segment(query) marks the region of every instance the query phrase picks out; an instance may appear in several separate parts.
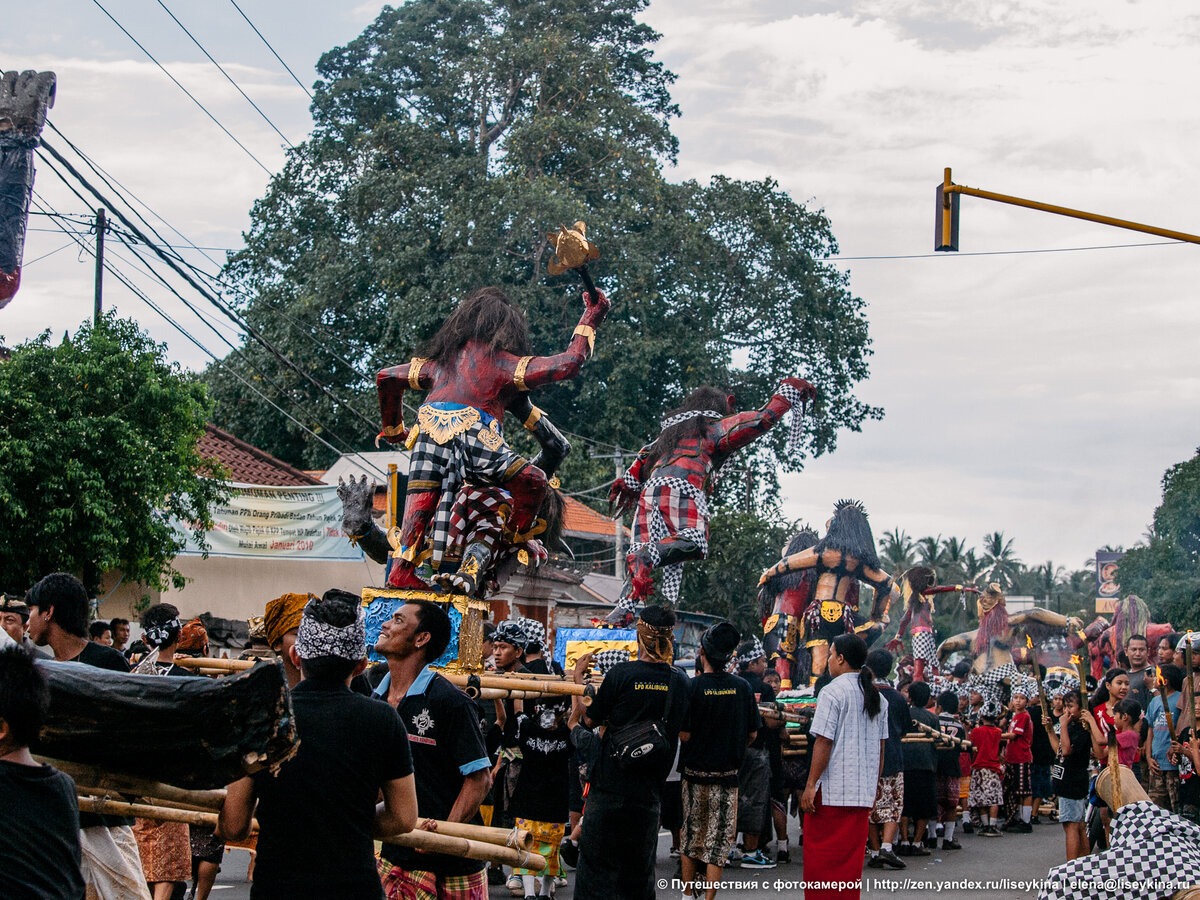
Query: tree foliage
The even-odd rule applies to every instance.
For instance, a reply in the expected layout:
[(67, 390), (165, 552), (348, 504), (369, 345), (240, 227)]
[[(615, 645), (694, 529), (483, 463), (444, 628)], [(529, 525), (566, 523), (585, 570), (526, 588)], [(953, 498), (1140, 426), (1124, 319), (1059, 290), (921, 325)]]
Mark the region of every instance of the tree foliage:
[(184, 541), (168, 522), (169, 516), (194, 524), (197, 541), (212, 524), (208, 509), (226, 496), (217, 463), (201, 457), (196, 449), (211, 407), (203, 385), (166, 360), (165, 346), (154, 343), (137, 325), (108, 313), (96, 327), (86, 322), (73, 337), (52, 346), (48, 332), (17, 347), (0, 367), (0, 526), (5, 536), (0, 545), (0, 587), (20, 592), (49, 571), (76, 572), (93, 591), (105, 571), (119, 569), (131, 580), (158, 587), (183, 586), (183, 578), (170, 565)]
[[(248, 319), (297, 364), (345, 401), (341, 406), (253, 345), (243, 351), (268, 382), (237, 358), (225, 362), (283, 405), (300, 404), (307, 422), (361, 450), (375, 435), (364, 419), (376, 420), (372, 372), (383, 365), (406, 360), (470, 288), (498, 283), (527, 311), (537, 352), (555, 352), (566, 344), (581, 307), (575, 275), (548, 278), (546, 230), (583, 218), (603, 253), (592, 272), (615, 304), (582, 377), (539, 393), (536, 401), (563, 429), (633, 450), (656, 434), (658, 418), (691, 388), (707, 383), (728, 385), (745, 408), (762, 404), (779, 377), (803, 372), (823, 392), (800, 459), (783, 457), (781, 432), (736, 463), (770, 494), (779, 468), (796, 469), (805, 455), (832, 451), (838, 433), (882, 412), (856, 399), (853, 386), (866, 377), (870, 343), (862, 301), (849, 292), (847, 275), (820, 260), (838, 249), (827, 217), (794, 201), (771, 179), (668, 182), (663, 167), (675, 160), (673, 75), (652, 57), (656, 33), (636, 18), (647, 0), (415, 0), (383, 12), (358, 38), (323, 55), (313, 109), (315, 128), (255, 206), (245, 248), (228, 265)], [(329, 464), (330, 452), (270, 409), (221, 367), (206, 373), (217, 401), (216, 422), (285, 460), (308, 467)], [(563, 470), (566, 484), (595, 483), (607, 467), (576, 451)]]
[(723, 507), (715, 510), (710, 525), (711, 534), (720, 535), (720, 539), (711, 543), (708, 558), (685, 564), (679, 607), (688, 611), (705, 612), (726, 618), (744, 633), (762, 632), (757, 598), (759, 578), (764, 570), (779, 560), (783, 548), (798, 526), (785, 522), (776, 515), (763, 516), (758, 513)]
[(1162, 478), (1163, 494), (1162, 502), (1155, 511), (1147, 542), (1131, 549), (1120, 560), (1119, 577), (1123, 594), (1136, 593), (1148, 603), (1156, 621), (1170, 621), (1177, 624), (1200, 622), (1200, 450), (1195, 456), (1168, 469)]

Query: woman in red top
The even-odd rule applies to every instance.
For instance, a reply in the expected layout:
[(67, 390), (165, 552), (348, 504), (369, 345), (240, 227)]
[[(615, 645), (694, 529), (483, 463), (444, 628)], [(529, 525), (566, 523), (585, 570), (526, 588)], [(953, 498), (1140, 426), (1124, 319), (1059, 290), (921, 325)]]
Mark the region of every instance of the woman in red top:
[(1100, 728), (1102, 741), (1107, 744), (1109, 738), (1115, 731), (1115, 707), (1128, 696), (1130, 685), (1127, 671), (1119, 668), (1112, 668), (1105, 673), (1102, 684), (1092, 698), (1093, 714)]

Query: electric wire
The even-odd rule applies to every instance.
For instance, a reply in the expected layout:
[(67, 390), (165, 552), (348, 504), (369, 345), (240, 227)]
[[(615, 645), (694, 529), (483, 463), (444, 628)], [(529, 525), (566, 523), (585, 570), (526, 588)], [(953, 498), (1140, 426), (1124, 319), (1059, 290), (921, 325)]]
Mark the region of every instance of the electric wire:
[[(104, 269), (108, 272), (159, 315), (219, 366), (225, 366), (231, 374), (272, 407), (326, 447), (340, 456), (345, 452), (354, 452), (340, 450), (274, 402), (223, 360), (219, 358), (207, 347), (177, 322), (106, 260), (103, 264)], [(77, 235), (70, 236), (79, 243), (81, 250), (90, 253), (94, 259), (95, 251)], [(381, 475), (384, 473), (364, 459), (364, 464), (368, 465)]]
[[(314, 431), (286, 412), (229, 365), (228, 361), (218, 358), (211, 350), (172, 319), (148, 298), (145, 293), (134, 286), (124, 274), (118, 271), (106, 260), (104, 268), (167, 320), (173, 326), (219, 365), (223, 366), (240, 381), (273, 407), (281, 411), (306, 432), (319, 439), (321, 443), (339, 455), (361, 452), (353, 449), (352, 444), (330, 429), (323, 428), (329, 435), (343, 445), (344, 449), (339, 449), (317, 435)], [(301, 413), (305, 412), (300, 403), (277, 385), (241, 353), (240, 349), (225, 339), (199, 311), (162, 278), (158, 271), (152, 271), (153, 276), (211, 329), (250, 369), (278, 392), (280, 397), (289, 400)], [(64, 228), (64, 233), (68, 234), (80, 247), (94, 258), (95, 252), (79, 233), (71, 233)], [(384, 472), (364, 458), (363, 463), (383, 477)], [(43, 208), (49, 205), (35, 191), (35, 199)], [(110, 247), (109, 253), (121, 259)]]
[(98, 0), (91, 0), (94, 4), (162, 71), (211, 120), (269, 176), (274, 175), (269, 168), (265, 165), (235, 136), (185, 87), (106, 9)]
[(310, 100), (315, 99), (309, 87), (303, 84), (293, 71), (274, 49), (274, 48), (261, 32), (248, 17), (237, 3), (236, 0), (231, 0), (232, 5), (263, 42), (272, 54), (284, 68), (297, 84), (308, 96)]
[(266, 114), (229, 74), (225, 69), (207, 50), (190, 31), (175, 15), (162, 0), (157, 0), (159, 5), (182, 30), (226, 79), (276, 133), (289, 149), (295, 144), (284, 135), (270, 118)]
[[(160, 248), (149, 246), (153, 252), (228, 318), (241, 327), (258, 343), (279, 361), (305, 379), (334, 402), (365, 422), (373, 430), (377, 424), (338, 396), (305, 370), (288, 358), (217, 296), (208, 291), (178, 265), (176, 261)], [(102, 204), (107, 207), (143, 242), (150, 246), (150, 240), (118, 209), (69, 163), (54, 147), (43, 140), (41, 145), (62, 165)], [(45, 160), (44, 154), (39, 153), (40, 157)]]

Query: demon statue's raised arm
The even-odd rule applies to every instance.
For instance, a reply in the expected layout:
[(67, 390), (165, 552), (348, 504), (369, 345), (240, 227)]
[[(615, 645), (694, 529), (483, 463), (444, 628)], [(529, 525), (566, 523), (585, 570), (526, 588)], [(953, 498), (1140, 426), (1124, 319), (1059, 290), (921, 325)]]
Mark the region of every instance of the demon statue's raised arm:
[[(851, 631), (862, 633), (868, 644), (877, 638), (887, 623), (890, 604), (899, 593), (891, 578), (881, 571), (874, 540), (864, 508), (858, 501), (842, 500), (836, 506), (823, 538), (810, 548), (785, 557), (764, 572), (759, 582), (760, 587), (777, 578), (788, 574), (811, 571), (817, 573), (815, 594), (803, 616), (806, 642), (812, 657), (811, 681), (815, 681), (826, 669), (830, 644), (838, 635)], [(856, 615), (859, 581), (869, 584), (875, 589), (874, 601), (869, 619), (860, 623)]]
[(56, 76), (53, 72), (7, 71), (0, 74), (0, 308), (4, 307), (18, 291), (28, 213), (34, 178), (33, 151), (38, 145), (48, 108), (53, 106), (56, 90)]
[(632, 541), (626, 560), (628, 580), (608, 623), (616, 625), (632, 621), (639, 603), (645, 602), (653, 592), (652, 571), (664, 567), (662, 595), (674, 605), (682, 582), (682, 562), (706, 557), (708, 548), (708, 498), (714, 489), (716, 473), (731, 454), (768, 432), (791, 407), (816, 398), (816, 388), (801, 378), (785, 378), (769, 401), (759, 410), (733, 413), (734, 398), (723, 391), (708, 386), (694, 389), (679, 408), (668, 413), (661, 423), (662, 431), (656, 440), (643, 448), (624, 476), (613, 483), (609, 500), (621, 511), (637, 506)]
[[(585, 309), (565, 352), (549, 357), (531, 356), (525, 317), (497, 287), (484, 287), (468, 295), (410, 363), (384, 369), (377, 376), (383, 424), (381, 437), (390, 443), (405, 443), (412, 451), (400, 543), (389, 578), (390, 587), (424, 589), (428, 587), (414, 572), (426, 552), (434, 557), (435, 569), (441, 562), (459, 489), (464, 483), (502, 487), (508, 494), (512, 505), (505, 529), (515, 542), (535, 535), (535, 517), (548, 489), (545, 472), (516, 453), (505, 443), (501, 428), (503, 415), (530, 389), (576, 376), (593, 347), (596, 332), (610, 305), (602, 292), (584, 294)], [(402, 402), (405, 389), (428, 391), (412, 430), (404, 426)], [(524, 425), (536, 434), (542, 412), (531, 405)]]

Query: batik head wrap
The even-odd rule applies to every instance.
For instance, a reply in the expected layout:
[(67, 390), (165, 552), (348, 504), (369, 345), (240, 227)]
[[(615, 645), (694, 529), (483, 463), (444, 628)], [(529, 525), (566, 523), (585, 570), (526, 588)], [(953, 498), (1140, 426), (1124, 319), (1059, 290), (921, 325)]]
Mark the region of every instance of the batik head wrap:
[(636, 629), (640, 659), (649, 662), (660, 662), (671, 664), (674, 659), (673, 634), (673, 626), (654, 626), (640, 619), (636, 624)]
[(299, 627), (307, 603), (316, 598), (313, 594), (286, 593), (267, 603), (264, 615), (265, 638), (268, 645), (275, 649), (286, 633)]
[(159, 648), (171, 644), (173, 640), (177, 640), (181, 631), (182, 625), (179, 619), (175, 617), (166, 622), (153, 625), (143, 629), (142, 640), (151, 648)]
[(738, 654), (740, 664), (744, 666), (758, 659), (766, 657), (765, 650), (761, 641), (757, 636), (753, 636), (742, 647)]
[(519, 620), (504, 620), (497, 625), (492, 637), (493, 643), (506, 643), (524, 652), (529, 639), (527, 633)]
[(311, 659), (331, 656), (353, 661), (362, 660), (366, 654), (366, 643), (364, 613), (361, 604), (355, 604), (356, 617), (354, 622), (341, 628), (316, 619), (315, 613), (318, 600), (314, 598), (305, 606), (296, 639), (295, 648), (300, 659)]
[(187, 653), (196, 653), (202, 655), (207, 655), (208, 649), (208, 636), (207, 631), (199, 618), (195, 618), (182, 626), (177, 647), (178, 652)]

